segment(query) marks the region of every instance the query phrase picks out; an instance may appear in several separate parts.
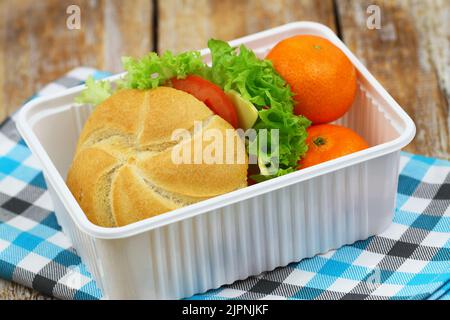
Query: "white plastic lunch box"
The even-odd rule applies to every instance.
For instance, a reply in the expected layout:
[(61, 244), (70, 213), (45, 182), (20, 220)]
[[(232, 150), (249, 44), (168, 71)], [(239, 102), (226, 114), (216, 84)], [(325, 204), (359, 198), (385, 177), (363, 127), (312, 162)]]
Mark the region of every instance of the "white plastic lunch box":
[[(28, 103), (21, 110), (17, 123), (20, 132), (35, 156), (40, 160), (58, 220), (107, 299), (160, 299), (188, 297), (254, 275), (361, 240), (382, 232), (391, 223), (395, 206), (400, 150), (411, 141), (415, 133), (414, 123), (393, 99), (331, 30), (321, 24), (309, 22), (296, 22), (231, 41), (232, 46), (243, 44), (253, 49), (261, 58), (280, 40), (297, 34), (312, 34), (326, 38), (343, 50), (358, 70), (359, 91), (351, 110), (336, 122), (354, 130), (369, 142), (370, 148), (347, 156), (220, 196), (122, 227), (106, 228), (94, 225), (87, 218), (65, 184), (65, 178), (73, 156), (80, 130), (91, 111), (90, 107), (74, 105), (73, 100), (84, 87), (79, 86), (49, 97), (39, 98)], [(208, 60), (208, 51), (203, 49), (202, 53)]]

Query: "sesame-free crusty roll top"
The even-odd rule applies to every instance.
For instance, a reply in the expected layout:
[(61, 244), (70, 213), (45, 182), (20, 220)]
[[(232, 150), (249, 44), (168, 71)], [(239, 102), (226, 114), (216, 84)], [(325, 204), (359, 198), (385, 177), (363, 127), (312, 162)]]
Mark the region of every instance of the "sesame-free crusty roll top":
[[(225, 137), (232, 132), (234, 144), (224, 144), (223, 154), (231, 155), (235, 159), (239, 149), (245, 150), (243, 143), (231, 125), (211, 111), (205, 104), (189, 94), (169, 87), (160, 87), (155, 89), (145, 90), (124, 89), (119, 91), (97, 107), (87, 121), (80, 135), (74, 158), (67, 177), (67, 185), (90, 221), (100, 226), (109, 227), (121, 226), (238, 189), (247, 185), (247, 155), (243, 162), (205, 163), (180, 163), (172, 161), (172, 151), (177, 147), (180, 151), (183, 145), (190, 145), (190, 150), (197, 150), (194, 146), (199, 140), (203, 140), (200, 151), (204, 151), (211, 143), (201, 135), (208, 129), (214, 129)], [(184, 129), (189, 134), (187, 139), (172, 140), (172, 135), (175, 129)], [(194, 129), (195, 120), (202, 130)]]

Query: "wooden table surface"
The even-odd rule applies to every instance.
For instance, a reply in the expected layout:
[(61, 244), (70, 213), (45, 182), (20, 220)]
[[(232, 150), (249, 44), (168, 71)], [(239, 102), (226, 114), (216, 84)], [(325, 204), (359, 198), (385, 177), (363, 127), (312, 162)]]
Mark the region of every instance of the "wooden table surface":
[[(136, 0), (132, 1), (118, 0), (0, 0), (0, 121), (19, 107), (23, 101), (48, 82), (59, 77), (72, 68), (83, 65), (114, 72), (121, 71), (120, 57), (124, 55), (141, 56), (150, 51), (162, 52), (167, 49), (178, 51), (203, 48), (210, 37), (228, 40), (293, 21), (306, 20), (321, 22), (335, 31), (414, 120), (417, 126), (417, 136), (405, 150), (426, 155), (450, 159), (450, 144), (449, 140), (450, 124), (450, 0), (273, 0), (269, 1), (257, 0)], [(40, 299), (45, 298), (34, 291), (0, 280), (0, 299)], [(73, 3), (81, 8), (81, 30), (69, 30), (66, 26), (66, 8)], [(369, 14), (366, 9), (371, 5), (378, 5), (381, 10), (381, 29), (368, 29), (366, 23)]]

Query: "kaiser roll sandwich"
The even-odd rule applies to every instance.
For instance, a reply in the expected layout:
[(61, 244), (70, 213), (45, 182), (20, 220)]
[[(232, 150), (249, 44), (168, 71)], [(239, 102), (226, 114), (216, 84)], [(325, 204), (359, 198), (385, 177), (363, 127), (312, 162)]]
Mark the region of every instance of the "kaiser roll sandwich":
[[(173, 149), (181, 143), (194, 143), (203, 137), (193, 129), (195, 121), (200, 122), (204, 130), (215, 129), (224, 134), (226, 130), (232, 129), (239, 145), (244, 143), (230, 124), (214, 113), (202, 102), (190, 94), (170, 87), (161, 87), (148, 90), (126, 89), (119, 90), (97, 106), (87, 121), (80, 135), (73, 162), (68, 172), (67, 181), (68, 187), (91, 222), (100, 226), (109, 227), (122, 226), (206, 199), (239, 189), (247, 185), (247, 160), (242, 163), (175, 163), (172, 158)], [(179, 129), (184, 129), (192, 133), (190, 141), (177, 141), (172, 138), (173, 131)], [(235, 154), (237, 147), (225, 145), (224, 154)], [(207, 148), (208, 144), (203, 142), (202, 149)]]

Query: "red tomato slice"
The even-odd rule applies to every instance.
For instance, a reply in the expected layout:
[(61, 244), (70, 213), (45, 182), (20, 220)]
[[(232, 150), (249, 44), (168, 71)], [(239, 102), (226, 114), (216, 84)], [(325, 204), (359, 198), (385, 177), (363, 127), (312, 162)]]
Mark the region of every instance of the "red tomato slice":
[(234, 128), (238, 128), (238, 119), (235, 107), (230, 99), (220, 87), (209, 81), (195, 75), (191, 75), (183, 79), (172, 78), (171, 81), (173, 88), (190, 93), (199, 100), (203, 102), (216, 114), (231, 124)]

